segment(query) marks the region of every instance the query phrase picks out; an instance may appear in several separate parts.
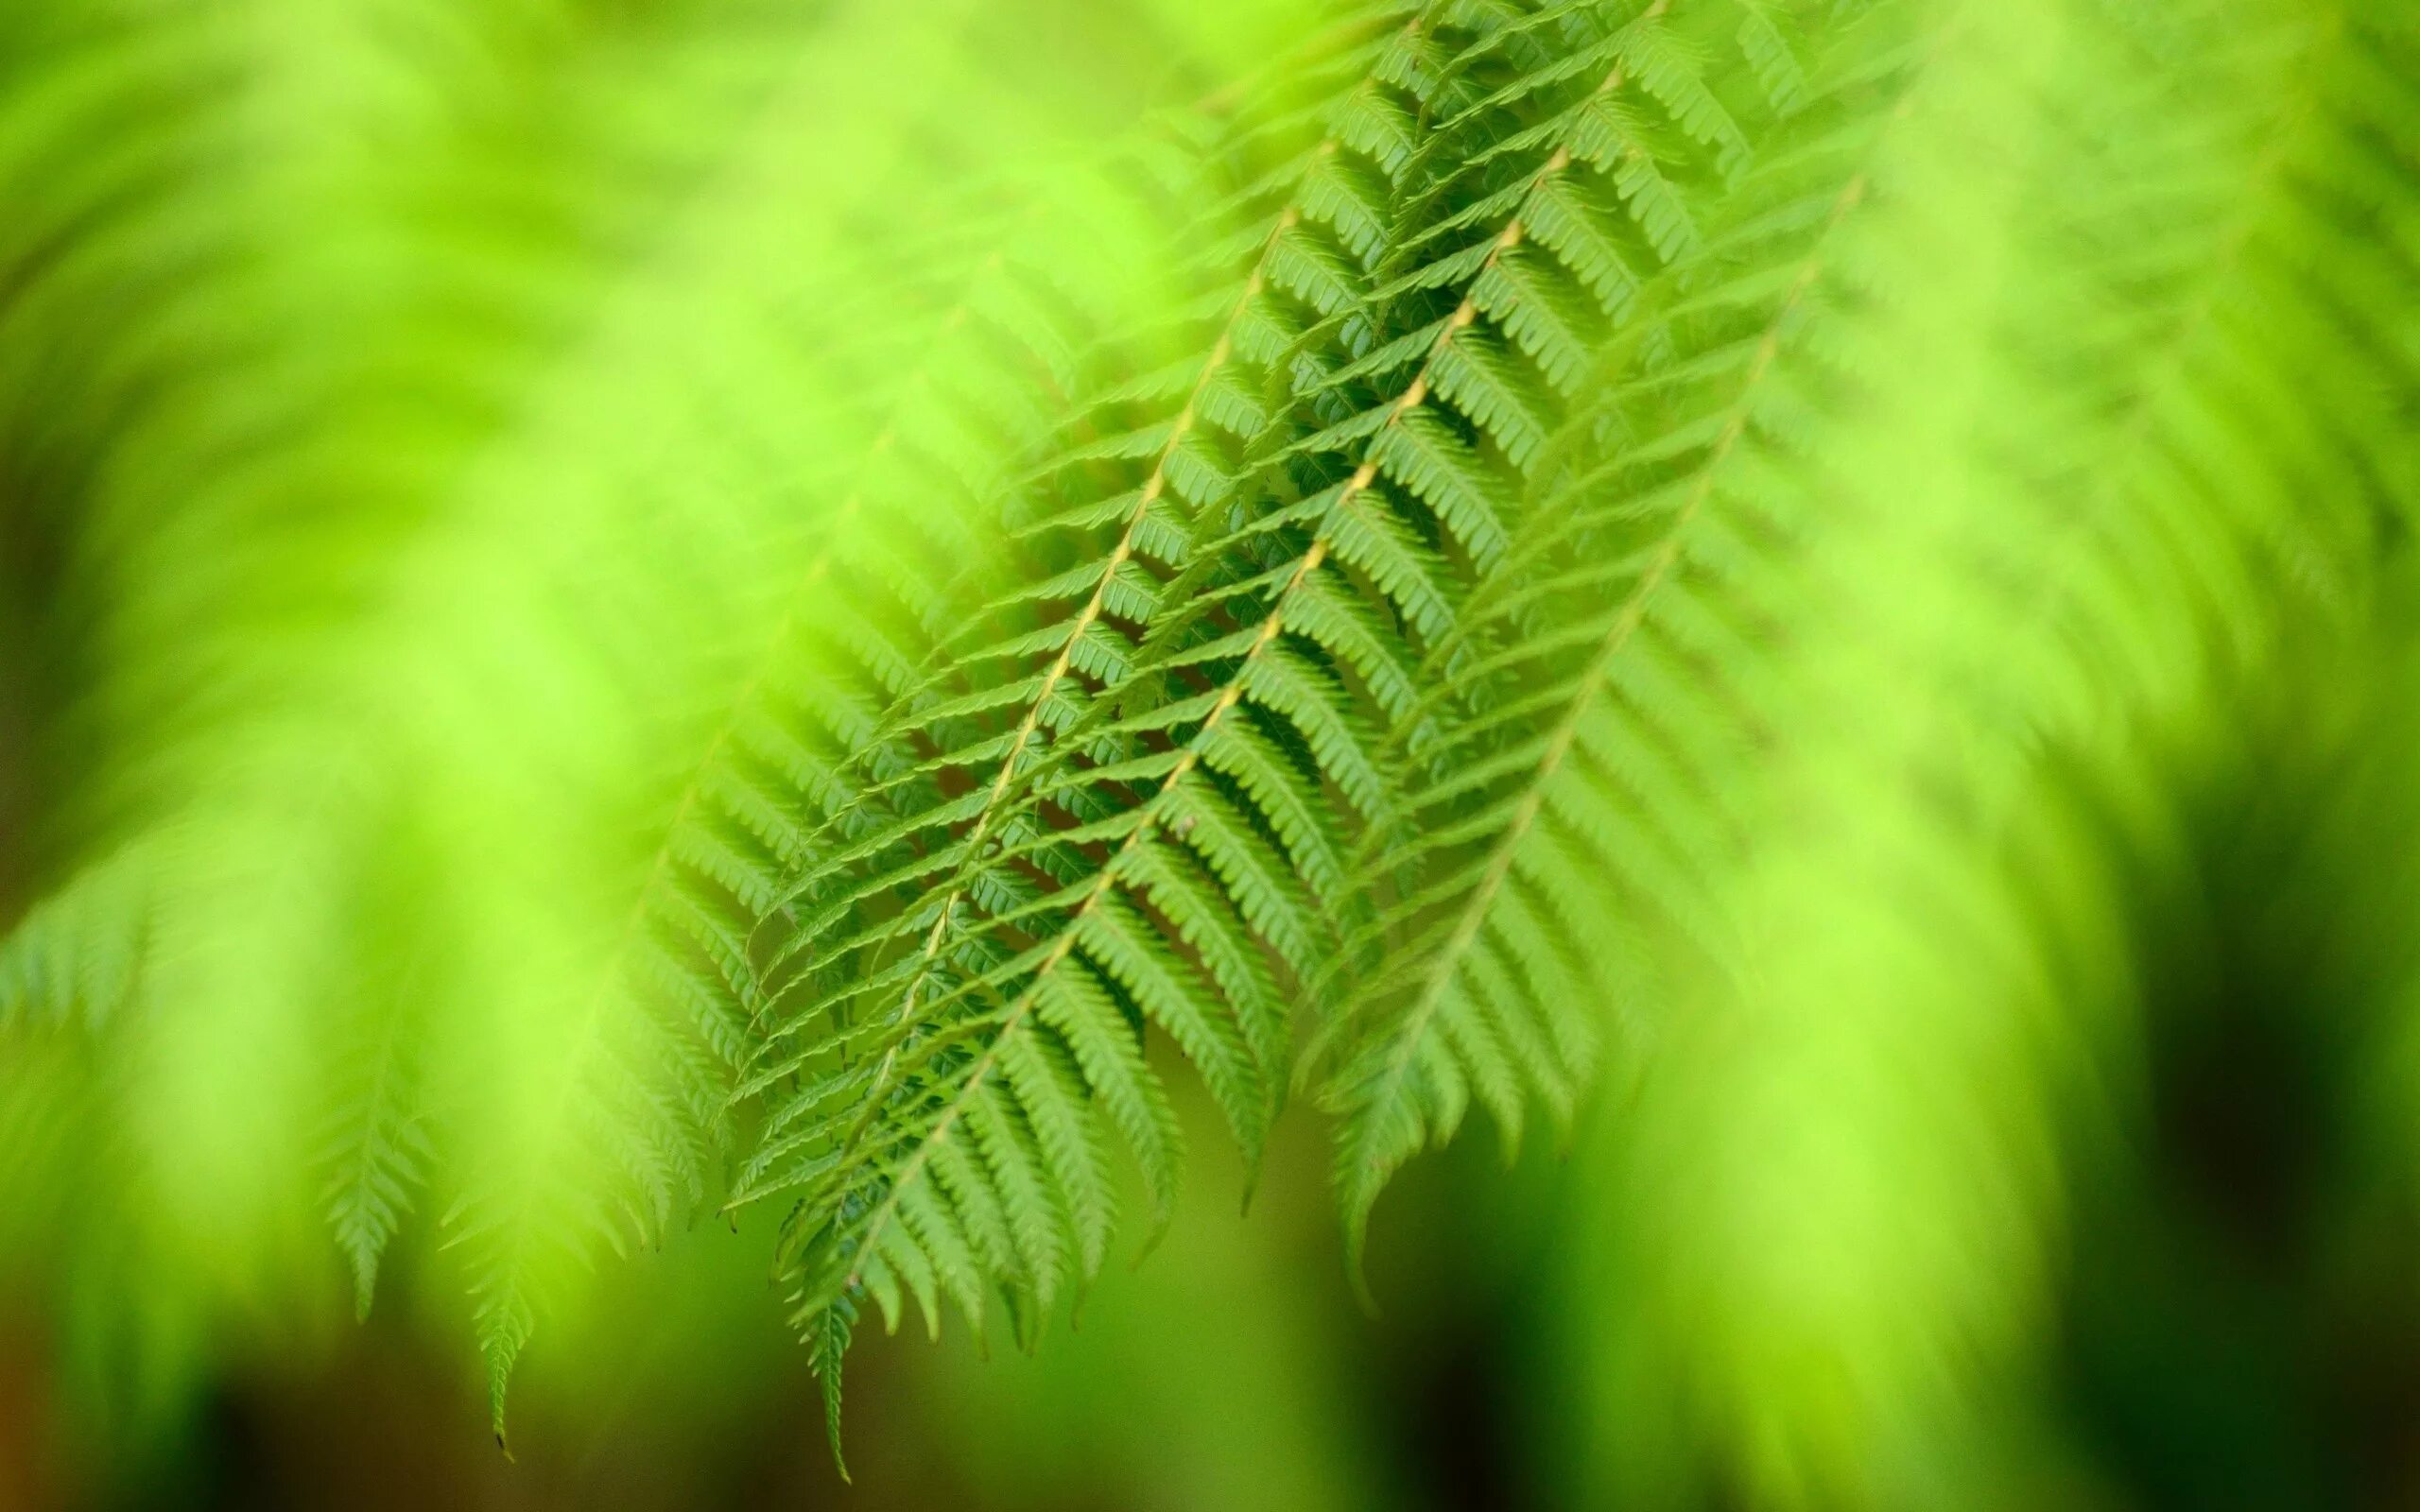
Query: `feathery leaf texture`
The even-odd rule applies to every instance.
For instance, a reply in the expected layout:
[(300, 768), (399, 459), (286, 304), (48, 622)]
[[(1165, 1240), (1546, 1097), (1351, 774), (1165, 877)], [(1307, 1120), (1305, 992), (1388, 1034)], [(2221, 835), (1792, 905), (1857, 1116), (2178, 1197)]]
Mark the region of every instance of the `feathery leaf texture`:
[[(1974, 892), (2048, 759), (2194, 700), (2302, 615), (2348, 615), (2408, 523), (2420, 232), (2413, 28), (2391, 0), (2048, 0), (2016, 15), (1974, 0), (1365, 0), (1328, 6), (1238, 83), (1173, 2), (1119, 24), (1198, 96), (1105, 132), (980, 6), (683, 9), (610, 22), (575, 7), (365, 5), (302, 41), (232, 16), (95, 15), (49, 0), (0, 24), (1, 302), (0, 485), (64, 565), (35, 609), (99, 673), (58, 718), (102, 753), (44, 817), (49, 849), (88, 859), (0, 942), (0, 1034), (123, 1046), (133, 1205), (167, 1194), (163, 1245), (324, 1213), (366, 1312), (386, 1253), (427, 1210), (456, 1258), (502, 1438), (507, 1378), (544, 1318), (577, 1313), (591, 1258), (756, 1202), (784, 1211), (774, 1261), (838, 1432), (838, 1370), (858, 1324), (1000, 1314), (1028, 1345), (1117, 1241), (1120, 1148), (1164, 1226), (1184, 1160), (1170, 1069), (1188, 1067), (1251, 1162), (1298, 1089), (1336, 1117), (1336, 1184), (1352, 1256), (1391, 1175), (1483, 1109), (1511, 1150), (1539, 1118), (1569, 1131), (1604, 1063), (1646, 1061), (1684, 979), (1810, 986), (1773, 882), (1902, 863), (1978, 936), (2024, 932)], [(260, 1095), (208, 1140), (182, 1137), (230, 1074)], [(1876, 814), (1869, 857), (1824, 827)]]

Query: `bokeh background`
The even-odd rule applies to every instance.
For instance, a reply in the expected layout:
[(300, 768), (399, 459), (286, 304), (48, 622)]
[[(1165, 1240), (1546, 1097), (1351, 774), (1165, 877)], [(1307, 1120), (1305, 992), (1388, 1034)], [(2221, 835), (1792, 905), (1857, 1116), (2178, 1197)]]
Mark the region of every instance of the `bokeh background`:
[[(1241, 1169), (1219, 1149), (1205, 1108), (1187, 1109), (1204, 1152), (1166, 1240), (1141, 1263), (1114, 1263), (1080, 1309), (1030, 1355), (958, 1332), (870, 1338), (854, 1360), (845, 1432), (853, 1485), (837, 1474), (804, 1351), (783, 1326), (755, 1242), (708, 1224), (614, 1273), (612, 1325), (572, 1349), (542, 1337), (519, 1383), (511, 1459), (488, 1437), (484, 1386), (452, 1332), (389, 1309), (299, 1349), (271, 1339), (199, 1379), (140, 1456), (78, 1430), (73, 1384), (52, 1375), (38, 1312), (0, 1308), (0, 1505), (29, 1507), (674, 1509), (712, 1506), (1315, 1512), (1754, 1504), (1725, 1493), (1720, 1463), (1700, 1465), (1687, 1499), (1636, 1491), (1670, 1474), (1666, 1411), (1687, 1365), (1673, 1354), (1616, 1380), (1605, 1368), (1648, 1332), (1621, 1296), (1626, 1257), (1654, 1239), (1624, 1228), (1621, 1122), (1653, 1088), (1616, 1091), (1571, 1151), (1534, 1147), (1509, 1170), (1482, 1138), (1412, 1168), (1379, 1208), (1369, 1263), (1380, 1314), (1365, 1314), (1348, 1287), (1317, 1125), (1289, 1118), (1244, 1213)], [(2080, 1174), (2039, 1338), (2040, 1377), (2000, 1396), (1979, 1441), (1941, 1448), (1962, 1471), (1997, 1453), (2028, 1488), (2019, 1504), (2084, 1508), (2397, 1508), (2420, 1503), (2420, 1202), (2359, 1125), (2365, 1057), (2295, 993), (2300, 957), (2272, 958), (2206, 914), (2180, 930), (2141, 1062), (2098, 1157)], [(2267, 857), (2256, 847), (2229, 865), (2236, 904), (2259, 912)]]
[[(779, 1212), (709, 1201), (622, 1256), (549, 1254), (531, 1267), (568, 1299), (510, 1356), (510, 1452), (493, 1433), (464, 1206), (535, 1228), (601, 1192), (612, 1160), (561, 1110), (579, 1073), (561, 971), (620, 919), (630, 835), (853, 485), (948, 538), (930, 481), (882, 463), (884, 382), (954, 326), (930, 284), (1023, 258), (1067, 265), (1098, 325), (1160, 313), (1169, 270), (1137, 254), (1192, 170), (1110, 189), (1103, 161), (1152, 112), (1198, 108), (1319, 40), (1326, 12), (1290, 0), (0, 0), (0, 919), (15, 922), (66, 881), (157, 865), (185, 952), (164, 1027), (64, 1012), (0, 1033), (0, 1509), (804, 1507), (1007, 1512), (2420, 1507), (2420, 783), (2411, 503), (2420, 159), (2392, 60), (2416, 56), (2401, 0), (1910, 4), (1964, 32), (1869, 247), (1917, 267), (1840, 366), (1880, 360), (1883, 402), (1809, 425), (1826, 506), (1936, 468), (1955, 485), (1844, 525), (1806, 600), (1828, 610), (1789, 695), (1821, 702), (1784, 770), (1823, 792), (1742, 885), (1783, 948), (1716, 983), (1685, 946), (1667, 1002), (1625, 1023), (1579, 1125), (1507, 1155), (1477, 1125), (1388, 1191), (1358, 1303), (1337, 1214), (1329, 1128), (1306, 1106), (1281, 1125), (1246, 1203), (1246, 1173), (1183, 1067), (1188, 1181), (1148, 1255), (1130, 1230), (1080, 1303), (1025, 1350), (945, 1326), (859, 1331), (843, 1423), (848, 1480), (767, 1260)], [(2078, 373), (2134, 374), (2138, 326), (2175, 316), (2178, 266), (2210, 276), (2218, 312), (2176, 322), (2292, 335), (2207, 360), (2385, 421), (2312, 472), (2347, 485), (2308, 537), (2135, 589), (1993, 512), (2054, 514), (2028, 423), (2090, 467), (2152, 425), (2066, 408)], [(393, 1011), (429, 1044), (428, 1189), (375, 1215), (396, 1231), (369, 1279), (330, 1241), (320, 1083), (361, 1025)], [(970, 344), (898, 409), (946, 433), (1013, 365)], [(2339, 260), (2375, 352), (2341, 342), (2278, 269)], [(2076, 566), (2075, 648), (2033, 619), (2043, 562)], [(2257, 475), (2250, 537), (2303, 524), (2300, 472)], [(2145, 271), (2042, 232), (2155, 226)], [(1154, 321), (1106, 347), (1115, 378), (1158, 366)], [(1439, 0), (1455, 26), (1581, 9)], [(2230, 455), (2266, 437), (2191, 413), (2188, 440)], [(1919, 592), (1860, 594), (1870, 544)]]

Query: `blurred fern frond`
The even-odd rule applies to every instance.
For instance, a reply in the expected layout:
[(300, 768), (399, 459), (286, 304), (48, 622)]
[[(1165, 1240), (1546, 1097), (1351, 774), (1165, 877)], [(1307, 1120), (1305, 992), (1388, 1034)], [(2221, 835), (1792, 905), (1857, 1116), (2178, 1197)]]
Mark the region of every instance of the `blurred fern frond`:
[[(661, 1245), (705, 1214), (778, 1204), (774, 1263), (831, 1397), (858, 1322), (1000, 1312), (1028, 1342), (1111, 1250), (1122, 1146), (1161, 1225), (1184, 1163), (1168, 1072), (1189, 1066), (1250, 1160), (1298, 1088), (1337, 1119), (1336, 1179), (1353, 1252), (1389, 1177), (1483, 1108), (1511, 1147), (1540, 1115), (1567, 1134), (1608, 1062), (1665, 1078), (1635, 1112), (1643, 1148), (1685, 1147), (1607, 1224), (1667, 1223), (1638, 1297), (1687, 1277), (1737, 1301), (1690, 1377), (1695, 1423), (1789, 1495), (1841, 1473), (1828, 1407), (1782, 1363), (1845, 1350), (1873, 1391), (1921, 1397), (1942, 1340), (1990, 1337), (2035, 1303), (2026, 1261), (1979, 1283), (1983, 1252), (2038, 1257), (2054, 1225), (2064, 1111), (2130, 1001), (2112, 858), (2156, 842), (2163, 775), (2291, 640), (2375, 636), (2411, 493), (2420, 246), (2413, 22), (2394, 1), (1411, 0), (1201, 9), (1152, 2), (1071, 26), (1064, 7), (552, 0), (91, 6), (39, 0), (1, 21), (0, 360), (1, 642), (27, 670), (0, 683), (0, 877), (24, 917), (0, 952), (7, 1110), (92, 1130), (0, 1167), (70, 1237), (51, 1257), (0, 1256), (60, 1286), (87, 1247), (148, 1271), (201, 1337), (342, 1258), (363, 1311), (399, 1246), (458, 1290), (494, 1401), (542, 1318), (578, 1324), (598, 1250)], [(1945, 1247), (1875, 1325), (1758, 1236), (1821, 1231), (1910, 1139), (1940, 1152), (1899, 1223)], [(1972, 1099), (1924, 1091), (1901, 1055), (1992, 1087)], [(1768, 1168), (1759, 1127), (1811, 1162), (1803, 1181)]]

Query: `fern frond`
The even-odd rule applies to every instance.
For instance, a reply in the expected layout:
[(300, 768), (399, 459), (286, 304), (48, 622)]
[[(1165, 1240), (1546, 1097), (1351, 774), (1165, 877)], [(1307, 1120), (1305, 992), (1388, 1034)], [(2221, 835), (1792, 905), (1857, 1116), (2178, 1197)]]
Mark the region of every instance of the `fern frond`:
[[(775, 1110), (742, 1189), (750, 1196), (800, 1185), (801, 1319), (867, 1283), (869, 1264), (908, 1228), (908, 1191), (939, 1168), (999, 1071), (1000, 1048), (1038, 1030), (1104, 1047), (1132, 1023), (1156, 1022), (1195, 1063), (1249, 1155), (1274, 1109), (1291, 1033), (1281, 985), (1322, 979), (1326, 946), (1300, 927), (1341, 879), (1331, 792), (1354, 827), (1382, 821), (1392, 802), (1377, 732), (1414, 705), (1419, 654), (1510, 542), (1524, 475), (1544, 452), (1565, 363), (1525, 351), (1516, 325), (1527, 300), (1609, 330), (1636, 294), (1637, 275), (1685, 245), (1655, 189), (1696, 175), (1716, 183), (1739, 129), (1664, 32), (1662, 8), (1564, 8), (1547, 19), (1410, 26), (1375, 44), (1367, 77), (1326, 112), (1323, 136), (1246, 194), (1246, 206), (1283, 189), (1280, 207), (1238, 215), (1250, 237), (1201, 236), (1249, 258), (1197, 367), (1162, 370), (1112, 395), (1172, 405), (1144, 424), (1114, 420), (1051, 469), (1135, 468), (1107, 489), (1069, 494), (1060, 483), (1031, 513), (1044, 533), (1099, 532), (1093, 550), (1002, 604), (956, 671), (968, 694), (910, 699), (896, 738), (941, 753), (908, 770), (927, 807), (859, 845), (830, 849), (785, 900), (833, 899), (774, 953), (775, 1057), (750, 1089), (804, 1081)], [(970, 1167), (975, 1192), (949, 1185), (951, 1248), (1008, 1286), (1022, 1318), (1046, 1305), (1067, 1249), (977, 1245), (972, 1225), (1018, 1200)], [(1410, 153), (1369, 117), (1445, 123)], [(1532, 34), (1582, 39), (1578, 68)], [(834, 1080), (808, 1071), (834, 1055), (864, 1068)], [(845, 919), (888, 894), (898, 908), (853, 928)], [(1518, 284), (1498, 276), (1516, 255), (1528, 265)], [(1504, 119), (1527, 115), (1538, 129), (1506, 135)], [(1340, 339), (1351, 361), (1316, 354)]]
[(135, 1007), (140, 996), (145, 956), (149, 946), (153, 872), (164, 842), (137, 841), (90, 868), (35, 907), (0, 939), (0, 1032), (54, 1026), (72, 1021), (97, 1031)]
[[(126, 228), (92, 240), (91, 266), (185, 269), (197, 309), (250, 327), (233, 343), (135, 357), (226, 356), (193, 405), (137, 360), (101, 375), (157, 406), (116, 429), (86, 576), (136, 589), (99, 618), (126, 644), (90, 705), (131, 759), (93, 782), (88, 806), (192, 823), (206, 864), (161, 878), (162, 908), (204, 948), (171, 957), (170, 1014), (142, 1035), (129, 1097), (186, 1215), (214, 1228), (268, 1229), (293, 1167), (262, 1153), (293, 1143), (322, 1151), (331, 1213), (363, 1295), (421, 1177), (446, 1196), (496, 1395), (538, 1316), (566, 1301), (593, 1248), (659, 1242), (718, 1186), (729, 1074), (754, 1038), (750, 935), (815, 828), (841, 810), (877, 713), (914, 682), (983, 539), (961, 511), (1063, 406), (1092, 330), (1133, 321), (1141, 200), (1064, 162), (1047, 96), (1006, 85), (1000, 65), (1028, 40), (960, 32), (946, 9), (904, 25), (876, 9), (514, 22), (482, 7), (461, 34), (387, 16), (327, 23), (388, 93), (318, 94), (265, 0), (207, 20), (92, 28), (110, 73), (88, 106), (72, 69), (9, 116), (36, 169), (52, 141), (104, 135), (77, 111), (142, 109), (149, 45), (174, 91), (222, 66), (263, 96), (241, 123), (182, 109), (126, 185), (90, 174)], [(7, 305), (20, 356), (41, 352), (52, 279), (62, 330), (96, 321), (114, 291), (67, 257)], [(251, 1065), (257, 1096), (210, 1142), (177, 1135), (230, 1059)], [(398, 852), (397, 834), (443, 885), (396, 898), (362, 871)], [(1000, 236), (969, 208), (1023, 196), (1022, 175), (1063, 202)], [(407, 1013), (389, 1004), (392, 962), (450, 957)], [(173, 176), (234, 142), (260, 154), (199, 191)], [(147, 254), (154, 224), (204, 249), (199, 261)], [(337, 1089), (325, 1141), (285, 1134), (317, 1121), (320, 1071)], [(354, 105), (373, 127), (310, 135)], [(79, 232), (69, 196), (27, 198)], [(284, 227), (292, 246), (258, 260), (250, 242)], [(345, 277), (378, 265), (403, 275), (376, 289)], [(465, 96), (425, 91), (424, 63)]]
[[(1520, 529), (1422, 667), (1423, 700), (1399, 717), (1389, 749), (1406, 800), (1396, 823), (1370, 830), (1344, 898), (1386, 900), (1347, 930), (1344, 1002), (1322, 1026), (1309, 1059), (1340, 1123), (1337, 1180), (1356, 1257), (1370, 1208), (1390, 1174), (1420, 1147), (1450, 1140), (1474, 1100), (1487, 1108), (1512, 1151), (1535, 1096), (1566, 1129), (1593, 1062), (1607, 996), (1639, 993), (1650, 916), (1691, 927), (1712, 946), (1708, 874), (1735, 837), (1723, 798), (1748, 740), (1736, 685), (1757, 661), (1755, 576), (1772, 576), (1805, 525), (1742, 488), (1777, 361), (1806, 320), (1828, 234), (1865, 197), (1866, 181), (1851, 162), (1831, 158), (1822, 214), (1778, 236), (1738, 237), (1728, 226), (1768, 215), (1782, 188), (1804, 194), (1808, 143), (1833, 123), (1799, 84), (1752, 148), (1737, 123), (1708, 132), (1726, 157), (1690, 221), (1710, 231), (1650, 278), (1619, 284), (1618, 333), (1591, 363), (1590, 399), (1564, 419), (1527, 480)], [(1665, 74), (1665, 93), (1703, 95)]]
[[(199, 8), (23, 0), (0, 27), (0, 549), (40, 687), (8, 734), (39, 757), (9, 883), (49, 892), (0, 943), (1, 1115), (112, 1131), (88, 1167), (43, 1144), (41, 1205), (92, 1213), (37, 1269), (158, 1270), (160, 1308), (207, 1318), (342, 1259), (364, 1308), (394, 1246), (442, 1237), (502, 1429), (506, 1383), (539, 1329), (582, 1314), (597, 1254), (662, 1245), (713, 1211), (786, 1203), (773, 1257), (837, 1433), (840, 1361), (872, 1314), (1036, 1338), (1118, 1242), (1123, 1145), (1156, 1236), (1185, 1164), (1171, 1074), (1197, 1080), (1252, 1169), (1296, 1087), (1339, 1116), (1336, 1179), (1352, 1256), (1391, 1174), (1484, 1111), (1506, 1144), (1576, 1125), (1602, 1065), (1682, 1064), (1640, 1114), (1642, 1156), (1619, 1213), (1626, 1361), (1711, 1339), (1673, 1411), (1777, 1497), (1894, 1458), (1862, 1392), (1925, 1397), (1959, 1360), (2026, 1374), (1996, 1323), (2037, 1306), (2072, 1105), (2127, 1022), (2120, 856), (2157, 851), (2169, 760), (2302, 644), (2385, 618), (2410, 511), (2420, 310), (2411, 26), (2392, 0), (1349, 0), (1271, 23), (1238, 81), (1240, 19), (1167, 0), (1043, 26), (1046, 7), (233, 1)], [(1876, 1221), (1891, 1141), (1924, 1157)], [(1842, 1277), (1893, 1276), (1887, 1321)], [(1910, 1065), (1996, 1091), (1948, 1098)], [(1928, 1224), (1902, 1255), (1858, 1236)]]
[[(2306, 257), (2344, 238), (2352, 266), (2409, 265), (2409, 243), (2377, 236), (2381, 197), (2335, 190), (2382, 162), (2336, 124), (2379, 107), (2343, 70), (2397, 52), (2353, 9), (2173, 7), (2152, 15), (2091, 7), (1923, 12), (1920, 82), (1869, 175), (1870, 205), (1839, 228), (1806, 395), (1771, 443), (1787, 462), (1759, 482), (1819, 509), (1825, 527), (1789, 574), (1790, 636), (1751, 706), (1775, 736), (1740, 796), (1754, 839), (1718, 877), (1740, 942), (1694, 975), (1667, 1042), (1684, 1073), (1638, 1108), (1643, 1142), (1608, 1170), (1597, 1222), (1628, 1270), (1594, 1312), (1634, 1352), (1598, 1373), (1608, 1403), (1646, 1403), (1678, 1378), (1655, 1361), (1704, 1358), (1709, 1331), (1729, 1366), (1689, 1391), (1672, 1435), (1611, 1466), (1602, 1495), (1684, 1496), (1707, 1455), (1740, 1468), (1756, 1497), (1868, 1493), (1910, 1434), (1947, 1443), (1979, 1417), (2029, 1410), (2005, 1385), (2035, 1366), (2027, 1323), (2048, 1303), (2069, 1170), (2134, 1031), (2135, 965), (2122, 934), (2129, 869), (2168, 866), (2178, 747), (2232, 718), (2234, 691), (2302, 636), (2336, 637), (2375, 563), (2364, 535), (2394, 504), (2373, 412), (2340, 428), (2323, 417), (2404, 387), (2410, 359), (2364, 344)], [(1884, 1499), (1984, 1496), (1962, 1472)], [(2402, 326), (2409, 295), (2363, 307)]]
[[(1199, 522), (1228, 507), (1240, 458), (1269, 424), (1263, 374), (1291, 341), (1291, 300), (1328, 301), (1323, 285), (1371, 250), (1383, 163), (1344, 148), (1348, 134), (1379, 146), (1409, 114), (1383, 84), (1413, 31), (1397, 32), (1367, 48), (1368, 69), (1307, 122), (1328, 131), (1209, 220), (1240, 266), (1229, 291), (1204, 305), (1205, 352), (1109, 391), (1091, 430), (1021, 490), (1028, 548), (1076, 564), (999, 603), (967, 634), (953, 671), (980, 695), (911, 698), (889, 740), (935, 751), (882, 795), (909, 808), (864, 845), (837, 849), (790, 889), (791, 901), (837, 900), (775, 953), (775, 1044), (790, 1047), (753, 1086), (792, 1083), (741, 1186), (747, 1196), (806, 1185), (796, 1226), (802, 1321), (865, 1287), (896, 1297), (896, 1273), (932, 1271), (973, 1318), (995, 1276), (1009, 1280), (1022, 1329), (1046, 1310), (1063, 1280), (1097, 1268), (1110, 1225), (1106, 1185), (1095, 1164), (1103, 1113), (1137, 1157), (1163, 1215), (1174, 1177), (1175, 1129), (1166, 1097), (1133, 1048), (1131, 1015), (1157, 1022), (1204, 1066), (1230, 1122), (1251, 1145), (1273, 1110), (1284, 1019), (1251, 928), (1297, 918), (1288, 868), (1230, 795), (1186, 782), (1209, 759), (1280, 803), (1299, 779), (1259, 731), (1225, 722), (1236, 697), (1202, 696), (1191, 742), (1156, 745), (1154, 712), (1120, 718), (1168, 572), (1182, 573)], [(899, 904), (852, 932), (841, 920), (880, 895), (844, 878), (860, 867)], [(1316, 847), (1319, 824), (1297, 807), (1281, 822), (1296, 846)], [(1139, 424), (1126, 415), (1151, 404), (1170, 406)], [(954, 1135), (977, 1141), (979, 1156), (960, 1157)]]

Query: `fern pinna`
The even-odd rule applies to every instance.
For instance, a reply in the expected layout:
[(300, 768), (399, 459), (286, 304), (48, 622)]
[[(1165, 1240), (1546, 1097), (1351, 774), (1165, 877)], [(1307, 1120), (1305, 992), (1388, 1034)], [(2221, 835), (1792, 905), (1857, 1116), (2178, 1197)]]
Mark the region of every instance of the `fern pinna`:
[[(325, 26), (335, 89), (272, 27), (43, 2), (0, 24), (0, 185), (35, 211), (0, 232), (0, 352), (12, 384), (0, 451), (57, 582), (27, 610), (94, 675), (46, 703), (51, 748), (99, 750), (37, 824), (40, 889), (0, 954), (0, 1034), (94, 1053), (26, 1057), (10, 1098), (121, 1131), (92, 1172), (48, 1143), (10, 1173), (27, 1192), (146, 1211), (113, 1264), (196, 1271), (199, 1299), (288, 1264), (297, 1211), (327, 1220), (365, 1310), (399, 1244), (462, 1285), (495, 1397), (544, 1318), (577, 1315), (597, 1247), (662, 1244), (706, 1213), (777, 1210), (774, 1267), (830, 1392), (868, 1309), (1038, 1335), (1117, 1240), (1120, 1148), (1164, 1226), (1184, 1160), (1169, 1072), (1196, 1075), (1250, 1161), (1296, 1091), (1330, 1112), (1351, 1257), (1389, 1177), (1483, 1108), (1510, 1147), (1538, 1117), (1570, 1130), (1604, 1065), (1647, 1066), (1684, 1013), (1817, 996), (1820, 929), (1784, 888), (1837, 876), (1957, 903), (1940, 938), (1989, 941), (2013, 1022), (2062, 947), (2016, 833), (2058, 807), (2045, 772), (2094, 753), (2100, 803), (2125, 810), (2168, 724), (2264, 668), (2267, 641), (2357, 618), (2403, 524), (2413, 361), (2411, 27), (2392, 0), (1976, 3), (1965, 0), (1407, 0), (1281, 9), (1241, 77), (1222, 24), (1155, 2), (1072, 55), (1014, 6), (723, 8), (363, 7)], [(259, 1094), (207, 1139), (184, 1138), (234, 1065)], [(54, 172), (84, 131), (117, 132), (123, 150)]]

